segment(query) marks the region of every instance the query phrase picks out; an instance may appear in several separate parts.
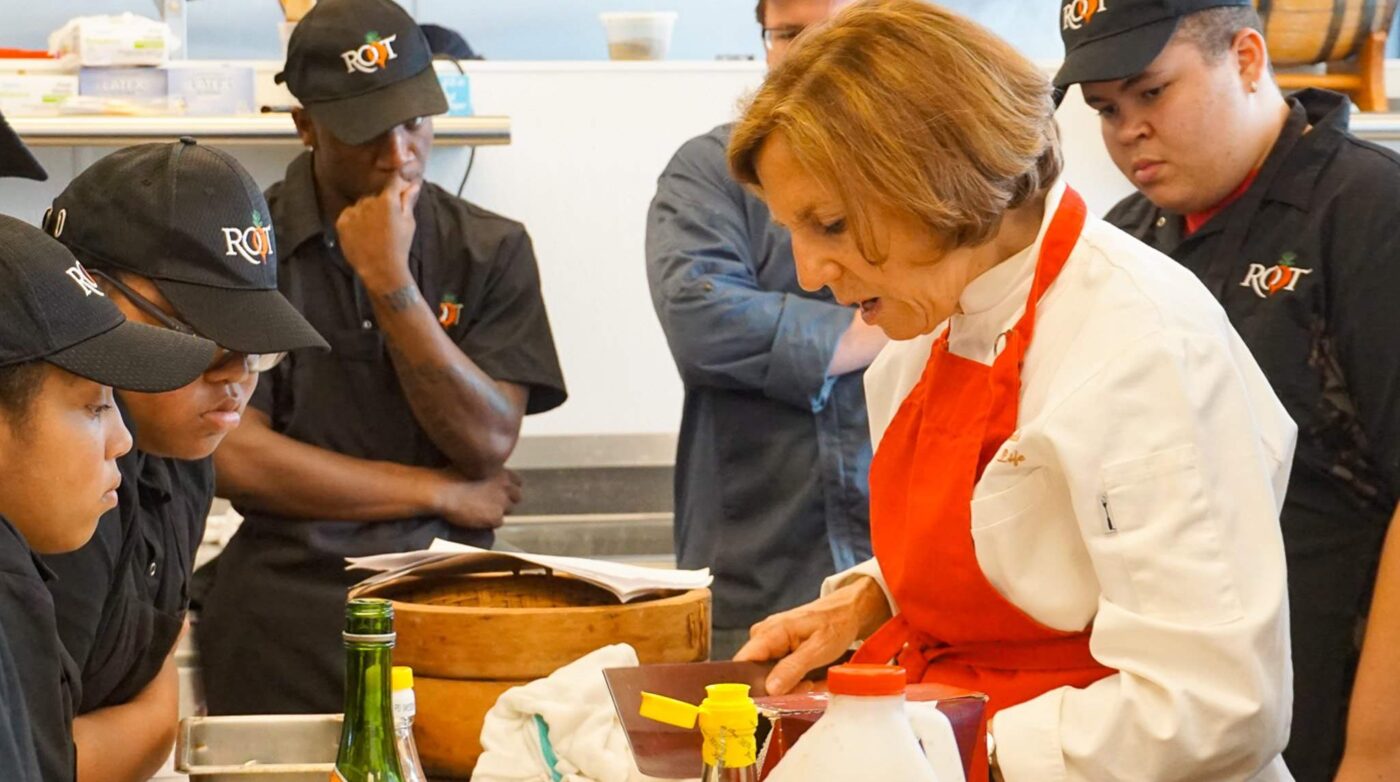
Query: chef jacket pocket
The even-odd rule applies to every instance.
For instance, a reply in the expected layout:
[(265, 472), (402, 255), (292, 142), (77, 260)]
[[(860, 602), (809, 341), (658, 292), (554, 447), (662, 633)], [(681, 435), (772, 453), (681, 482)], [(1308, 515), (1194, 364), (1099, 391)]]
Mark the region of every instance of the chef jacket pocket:
[(1008, 488), (990, 495), (974, 499), (971, 504), (971, 528), (976, 531), (1012, 523), (1025, 516), (1040, 504), (1046, 495), (1047, 485), (1043, 468), (1037, 468)]
[(1203, 624), (1223, 624), (1243, 617), (1243, 606), (1224, 549), (1224, 536), (1208, 502), (1196, 446), (1189, 445), (1106, 466), (1103, 470), (1104, 550), (1121, 561), (1132, 595), (1111, 595), (1105, 583), (1105, 598), (1142, 614), (1164, 620)]

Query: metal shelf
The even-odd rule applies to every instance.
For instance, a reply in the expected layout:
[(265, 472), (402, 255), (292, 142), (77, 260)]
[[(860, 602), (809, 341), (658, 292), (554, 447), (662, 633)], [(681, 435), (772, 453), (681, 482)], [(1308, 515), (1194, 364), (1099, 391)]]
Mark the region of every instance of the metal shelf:
[[(124, 146), (137, 143), (172, 141), (187, 135), (208, 143), (231, 145), (284, 145), (300, 143), (290, 116), (285, 113), (252, 116), (222, 117), (150, 116), (72, 116), (7, 118), (12, 127), (30, 146)], [(434, 119), (434, 144), (441, 146), (477, 146), (510, 144), (511, 138), (510, 119), (502, 116), (479, 116), (475, 117), (438, 117)]]

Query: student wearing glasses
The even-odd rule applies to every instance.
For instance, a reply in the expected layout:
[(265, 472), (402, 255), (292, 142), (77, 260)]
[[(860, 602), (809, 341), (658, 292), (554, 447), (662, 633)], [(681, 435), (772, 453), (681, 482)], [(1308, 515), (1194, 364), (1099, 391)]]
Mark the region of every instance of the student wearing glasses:
[(81, 671), (81, 696), (74, 725), (80, 782), (147, 780), (170, 752), (177, 723), (178, 681), (172, 654), (189, 604), (191, 570), (214, 493), (212, 454), (225, 435), (237, 427), (261, 372), (272, 369), (290, 349), (327, 347), (324, 340), (277, 291), (275, 232), (259, 188), (233, 158), (221, 151), (186, 139), (176, 143), (143, 145), (120, 150), (90, 166), (60, 194), (45, 217), (44, 228), (80, 258), (97, 284), (130, 320), (213, 340), (219, 348), (196, 380), (166, 394), (120, 393), (116, 402), (135, 436), (135, 449), (117, 462), (123, 476), (119, 507), (106, 515), (92, 541), (75, 553), (46, 558), (60, 578), (51, 584), (61, 637)]

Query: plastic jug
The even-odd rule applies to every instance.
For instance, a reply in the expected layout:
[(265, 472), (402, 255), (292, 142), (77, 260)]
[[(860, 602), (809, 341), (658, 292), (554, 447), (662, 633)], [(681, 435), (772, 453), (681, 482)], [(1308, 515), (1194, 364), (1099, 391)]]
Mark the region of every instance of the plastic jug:
[(902, 782), (963, 782), (961, 760), (947, 719), (933, 711), (931, 719), (912, 720), (904, 700), (906, 672), (899, 666), (848, 664), (830, 668), (828, 682), (831, 698), (825, 714), (798, 739), (769, 775), (766, 782), (813, 782), (819, 780), (898, 780)]
[(704, 740), (702, 782), (758, 782), (756, 762), (757, 751), (755, 734), (758, 720), (757, 706), (749, 696), (750, 686), (743, 684), (717, 684), (706, 687), (707, 697), (699, 707), (687, 703), (651, 693), (642, 693), (641, 715), (649, 719), (687, 729), (693, 729), (698, 721)]

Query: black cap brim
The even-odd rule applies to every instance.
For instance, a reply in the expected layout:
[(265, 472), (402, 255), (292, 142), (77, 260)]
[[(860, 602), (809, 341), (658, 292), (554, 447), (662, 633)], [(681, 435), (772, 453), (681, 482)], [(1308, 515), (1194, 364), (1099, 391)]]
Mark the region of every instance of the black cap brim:
[(444, 114), (450, 109), (434, 69), (430, 67), (410, 78), (361, 95), (337, 100), (305, 104), (305, 109), (316, 122), (323, 126), (344, 143), (354, 145), (366, 143), (396, 126), (411, 119)]
[(329, 345), (308, 321), (276, 290), (229, 289), (158, 279), (152, 281), (184, 320), (200, 334), (233, 351), (252, 354), (273, 354), (304, 348), (329, 349)]
[(124, 320), (116, 327), (50, 355), (44, 356), (44, 360), (81, 377), (122, 390), (146, 393), (159, 393), (181, 388), (196, 380), (209, 366), (216, 352), (216, 346), (208, 340), (192, 337), (170, 330)]
[(1070, 85), (1091, 82), (1113, 81), (1139, 75), (1160, 55), (1176, 30), (1180, 17), (1169, 17), (1109, 36), (1083, 43), (1068, 53), (1053, 81), (1054, 86), (1062, 90)]
[(40, 181), (46, 181), (48, 177), (46, 171), (4, 118), (0, 116), (0, 176), (25, 178)]

